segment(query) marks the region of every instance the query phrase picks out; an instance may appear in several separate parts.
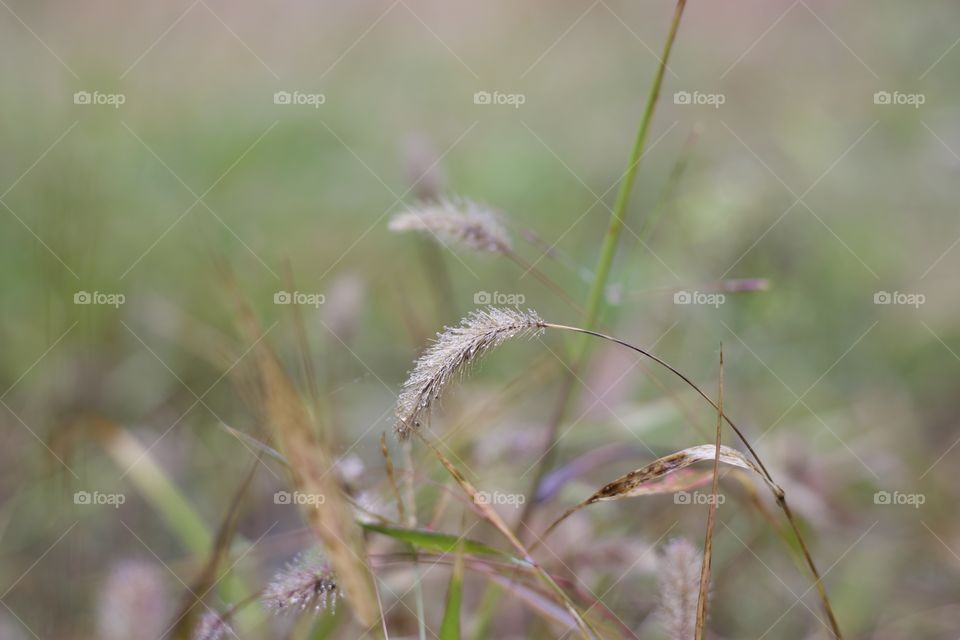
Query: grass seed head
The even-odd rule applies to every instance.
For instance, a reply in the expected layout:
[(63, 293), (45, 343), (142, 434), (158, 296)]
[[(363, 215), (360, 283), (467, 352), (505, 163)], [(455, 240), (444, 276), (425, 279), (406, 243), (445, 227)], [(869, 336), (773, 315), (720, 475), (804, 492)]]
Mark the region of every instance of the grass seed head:
[(208, 610), (204, 614), (194, 630), (190, 640), (220, 640), (228, 636), (235, 636), (235, 633), (226, 620), (221, 614), (213, 610)]
[(404, 384), (397, 403), (395, 432), (399, 438), (404, 439), (413, 431), (418, 430), (428, 417), (434, 402), (439, 399), (446, 386), (455, 375), (463, 373), (469, 365), (481, 357), (486, 351), (499, 345), (509, 338), (540, 333), (545, 325), (542, 319), (532, 309), (525, 312), (513, 309), (488, 307), (471, 313), (456, 327), (447, 327), (416, 361), (414, 369)]
[(504, 253), (510, 250), (511, 244), (509, 235), (496, 214), (491, 209), (467, 199), (445, 199), (440, 201), (420, 204), (394, 215), (389, 224), (389, 229), (396, 232), (414, 231), (430, 234), (444, 244), (460, 245), (474, 251), (490, 253)]
[(300, 556), (275, 575), (263, 594), (263, 600), (267, 607), (278, 613), (293, 611), (301, 612), (311, 608), (317, 613), (328, 607), (333, 608), (339, 595), (337, 581), (328, 564), (317, 556)]
[(701, 552), (684, 538), (677, 538), (666, 544), (660, 557), (657, 577), (660, 599), (658, 615), (660, 621), (671, 640), (689, 640), (694, 637), (696, 624), (702, 557)]

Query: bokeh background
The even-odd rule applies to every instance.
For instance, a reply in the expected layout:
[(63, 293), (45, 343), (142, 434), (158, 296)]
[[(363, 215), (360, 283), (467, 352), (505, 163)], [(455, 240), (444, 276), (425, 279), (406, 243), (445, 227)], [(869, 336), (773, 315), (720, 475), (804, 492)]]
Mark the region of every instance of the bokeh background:
[[(166, 589), (179, 596), (202, 560), (133, 479), (140, 456), (124, 459), (102, 430), (118, 429), (143, 447), (203, 524), (215, 531), (256, 450), (225, 427), (265, 439), (239, 375), (249, 342), (239, 335), (225, 271), (257, 309), (271, 344), (298, 376), (302, 346), (290, 307), (273, 303), (278, 290), (323, 294), (324, 305), (300, 307), (311, 362), (357, 490), (385, 497), (378, 438), (392, 427), (392, 406), (409, 365), (433, 333), (475, 307), (478, 292), (518, 295), (550, 321), (576, 324), (580, 313), (510, 261), (440, 248), (387, 230), (388, 218), (430, 187), (474, 199), (504, 212), (518, 253), (582, 302), (674, 8), (667, 1), (527, 2), (329, 2), (296, 0), (244, 5), (217, 0), (149, 3), (2, 1), (1, 5), (0, 206), (0, 393), (0, 637), (97, 638), (98, 602), (119, 562), (152, 563)], [(779, 2), (689, 3), (673, 52), (614, 269), (604, 329), (654, 350), (710, 390), (716, 389), (719, 345), (724, 345), (725, 406), (751, 436), (794, 502), (849, 638), (954, 638), (960, 621), (957, 388), (960, 346), (955, 275), (960, 262), (957, 4), (946, 2)], [(557, 453), (557, 466), (605, 445), (626, 453), (568, 484), (543, 510), (543, 523), (608, 480), (671, 451), (711, 440), (713, 417), (680, 384), (620, 351), (596, 344)], [(551, 335), (500, 349), (444, 404), (435, 431), (463, 423), (450, 439), (480, 487), (508, 492), (527, 490), (568, 343)], [(597, 593), (636, 632), (656, 637), (654, 548), (675, 535), (701, 541), (705, 510), (663, 496), (594, 507), (559, 530), (550, 562)], [(827, 637), (810, 581), (735, 482), (724, 482), (729, 498), (719, 510), (712, 629), (717, 637)], [(238, 561), (236, 572), (256, 583), (310, 542), (295, 511), (271, 499), (287, 483), (282, 466), (267, 462), (257, 473), (238, 528), (242, 537), (266, 542)], [(554, 634), (509, 602), (495, 619), (495, 637)], [(767, 287), (726, 294), (719, 306), (674, 303), (677, 291), (716, 293), (726, 280), (764, 278)], [(121, 506), (75, 504), (76, 491), (124, 495)], [(251, 620), (240, 637), (278, 637), (283, 623)], [(323, 95), (323, 104), (275, 104), (274, 93)], [(522, 105), (474, 103), (481, 91), (522, 96)], [(437, 465), (418, 453), (418, 474), (438, 485), (446, 481)], [(76, 304), (77, 292), (118, 295), (124, 304)], [(75, 104), (75, 93), (122, 96), (120, 104)], [(440, 568), (424, 582), (428, 593), (443, 594), (447, 571)], [(397, 636), (414, 632), (409, 609), (394, 611)], [(421, 505), (425, 518), (443, 493), (427, 488)], [(468, 584), (467, 609), (474, 608), (484, 585)], [(439, 621), (439, 594), (427, 611)], [(470, 534), (496, 541), (482, 525)]]

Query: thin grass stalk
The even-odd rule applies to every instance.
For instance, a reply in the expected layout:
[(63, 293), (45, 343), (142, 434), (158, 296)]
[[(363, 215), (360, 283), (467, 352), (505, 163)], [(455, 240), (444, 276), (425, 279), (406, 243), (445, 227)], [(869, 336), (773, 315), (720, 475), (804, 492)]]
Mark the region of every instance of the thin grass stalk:
[[(404, 485), (407, 496), (405, 500), (396, 481), (393, 462), (386, 444), (386, 434), (382, 432), (380, 441), (381, 451), (385, 461), (386, 472), (389, 484), (397, 502), (399, 519), (411, 528), (416, 526), (416, 517), (415, 494), (413, 488), (413, 466), (408, 442), (403, 444), (407, 472)], [(425, 612), (422, 585), (422, 577), (419, 566), (417, 549), (410, 545), (410, 549), (413, 556), (415, 587), (415, 599), (418, 621), (418, 629), (421, 640), (426, 640), (426, 633)], [(411, 510), (408, 515), (405, 504), (406, 500), (410, 502)]]
[[(678, 0), (659, 64), (636, 136), (629, 161), (621, 182), (587, 300), (583, 317), (584, 326), (590, 330), (597, 322), (623, 226), (627, 208), (646, 143), (649, 130), (660, 94), (667, 65), (687, 0)], [(546, 472), (552, 465), (555, 457), (555, 444), (561, 423), (570, 403), (577, 372), (585, 366), (587, 339), (577, 341), (573, 349), (570, 369), (565, 376), (566, 381), (562, 385), (557, 405), (549, 425), (544, 449), (534, 475), (531, 490), (520, 520), (522, 522), (528, 519), (534, 508), (534, 500), (528, 499), (536, 495)]]
[(426, 525), (429, 530), (437, 529), (440, 525), (442, 519), (446, 512), (452, 498), (449, 484), (445, 483), (440, 486), (441, 490), (436, 500), (432, 511), (431, 516)]
[(708, 606), (708, 597), (711, 570), (712, 550), (717, 502), (721, 444), (721, 435), (723, 407), (723, 352), (721, 343), (717, 404), (719, 408), (717, 413), (715, 441), (716, 452), (713, 467), (711, 493), (712, 499), (708, 506), (708, 510), (705, 539), (700, 578), (695, 635), (695, 640), (703, 640)]
[(804, 538), (794, 517), (789, 507), (786, 502), (785, 496), (781, 494), (777, 498), (777, 502), (785, 515), (801, 548), (805, 560), (815, 578), (815, 586), (831, 625), (831, 629), (836, 640), (842, 640), (842, 636), (828, 597), (826, 590)]
[[(172, 638), (187, 638), (194, 625), (196, 616), (193, 611), (197, 604), (202, 604), (202, 598), (212, 590), (216, 584), (220, 567), (228, 558), (240, 515), (242, 504), (262, 460), (255, 458), (243, 480), (235, 490), (229, 506), (220, 524), (207, 562), (188, 588), (188, 593), (173, 625)], [(247, 622), (251, 624), (262, 621), (258, 614), (247, 615)], [(200, 594), (201, 600), (198, 600), (196, 594)]]
[(397, 505), (399, 519), (402, 523), (406, 521), (406, 513), (405, 502), (398, 486), (393, 462), (386, 443), (386, 434), (382, 432), (380, 440), (381, 453), (384, 459), (385, 470), (389, 486), (394, 495)]
[[(409, 506), (407, 511), (405, 525), (413, 530), (417, 525), (417, 513), (414, 480), (414, 469), (412, 450), (412, 442), (408, 440), (400, 443), (406, 470), (404, 477), (404, 489), (406, 496), (406, 501)], [(420, 640), (426, 640), (425, 610), (422, 583), (422, 575), (418, 559), (418, 550), (410, 544), (410, 549), (413, 554), (415, 605), (417, 610), (418, 632)]]

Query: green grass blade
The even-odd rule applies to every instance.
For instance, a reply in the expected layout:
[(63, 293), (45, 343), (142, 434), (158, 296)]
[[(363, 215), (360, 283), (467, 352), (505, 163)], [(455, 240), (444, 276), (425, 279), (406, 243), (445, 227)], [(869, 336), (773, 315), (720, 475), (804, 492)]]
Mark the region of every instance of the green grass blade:
[(446, 599), (445, 610), (439, 633), (439, 640), (460, 640), (460, 618), (463, 584), (464, 545), (459, 543), (456, 560), (451, 576)]
[(509, 554), (477, 541), (461, 538), (455, 535), (425, 530), (404, 528), (370, 523), (362, 524), (365, 530), (379, 533), (422, 549), (443, 554), (455, 552), (462, 547), (463, 552), (473, 555), (479, 555), (496, 557), (522, 563), (522, 561)]

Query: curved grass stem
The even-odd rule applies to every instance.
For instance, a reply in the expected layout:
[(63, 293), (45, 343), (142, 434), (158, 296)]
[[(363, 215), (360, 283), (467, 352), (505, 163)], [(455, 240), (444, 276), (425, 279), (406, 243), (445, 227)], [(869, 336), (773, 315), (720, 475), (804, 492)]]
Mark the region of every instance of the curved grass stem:
[(784, 491), (774, 480), (758, 455), (741, 430), (724, 412), (722, 406), (713, 400), (689, 378), (677, 369), (662, 359), (645, 350), (617, 338), (588, 329), (559, 324), (543, 322), (544, 327), (574, 332), (603, 339), (624, 347), (649, 358), (678, 377), (710, 404), (735, 433), (746, 448), (768, 482), (779, 506), (787, 519), (799, 544), (806, 563), (815, 581), (815, 585), (830, 623), (832, 633), (837, 640), (842, 640), (842, 636), (819, 572), (792, 512), (787, 503)]

